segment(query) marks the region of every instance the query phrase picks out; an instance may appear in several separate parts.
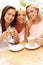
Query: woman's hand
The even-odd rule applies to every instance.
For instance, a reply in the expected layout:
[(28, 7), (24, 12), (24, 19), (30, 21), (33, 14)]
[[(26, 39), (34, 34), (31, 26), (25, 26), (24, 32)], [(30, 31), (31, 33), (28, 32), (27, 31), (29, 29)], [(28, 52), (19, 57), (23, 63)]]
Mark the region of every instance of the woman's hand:
[(12, 36), (14, 36), (18, 35), (18, 33), (16, 29), (14, 28), (16, 27), (14, 27), (10, 29), (10, 32)]
[(40, 36), (35, 39), (37, 43), (38, 42), (42, 47), (43, 45), (43, 32)]
[(39, 36), (42, 38), (43, 38), (43, 33)]
[(19, 42), (19, 38), (18, 33), (15, 27), (9, 29), (11, 36), (15, 39), (15, 43), (18, 43)]
[(38, 43), (42, 46), (43, 46), (43, 38), (37, 38), (34, 40)]
[(0, 42), (4, 39), (8, 37), (9, 34), (6, 30), (5, 33), (4, 31), (0, 37)]
[(2, 36), (4, 40), (7, 36), (8, 37), (9, 34), (6, 30), (5, 32), (3, 32)]

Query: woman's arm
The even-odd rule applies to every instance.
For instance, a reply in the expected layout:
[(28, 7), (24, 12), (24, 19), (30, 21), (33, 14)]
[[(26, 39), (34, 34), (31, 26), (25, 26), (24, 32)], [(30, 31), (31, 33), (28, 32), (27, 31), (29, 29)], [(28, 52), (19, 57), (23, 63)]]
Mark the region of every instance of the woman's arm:
[(43, 32), (39, 37), (35, 39), (37, 43), (38, 42), (42, 47), (43, 45)]
[(6, 30), (5, 33), (4, 31), (0, 37), (0, 42), (4, 40), (5, 38), (6, 40), (6, 38), (9, 34)]
[(29, 30), (29, 23), (27, 24), (26, 22), (25, 31), (25, 40), (27, 43), (27, 37), (30, 35)]
[(3, 39), (3, 36), (1, 34), (0, 39), (0, 43)]

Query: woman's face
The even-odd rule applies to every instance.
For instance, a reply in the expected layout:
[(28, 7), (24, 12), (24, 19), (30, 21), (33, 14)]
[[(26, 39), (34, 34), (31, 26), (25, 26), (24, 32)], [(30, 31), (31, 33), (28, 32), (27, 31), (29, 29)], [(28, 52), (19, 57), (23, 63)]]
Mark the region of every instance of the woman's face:
[(32, 7), (33, 6), (29, 6), (26, 10), (27, 16), (31, 21), (35, 20), (38, 15), (38, 10), (37, 9)]
[(5, 22), (9, 24), (10, 23), (14, 20), (16, 11), (13, 9), (9, 9), (6, 13), (4, 18)]
[(20, 24), (25, 22), (26, 18), (26, 13), (24, 11), (20, 10), (18, 11), (17, 22), (21, 23)]

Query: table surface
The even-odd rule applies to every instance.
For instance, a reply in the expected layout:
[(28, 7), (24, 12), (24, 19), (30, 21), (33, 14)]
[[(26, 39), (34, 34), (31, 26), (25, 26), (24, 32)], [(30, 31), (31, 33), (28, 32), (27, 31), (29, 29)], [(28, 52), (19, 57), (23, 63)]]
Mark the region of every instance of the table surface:
[(43, 65), (43, 47), (40, 47), (40, 48), (32, 50), (25, 49), (25, 48), (22, 50), (17, 52), (13, 52), (9, 50), (3, 51), (5, 52), (0, 52), (0, 62), (1, 64), (0, 65)]

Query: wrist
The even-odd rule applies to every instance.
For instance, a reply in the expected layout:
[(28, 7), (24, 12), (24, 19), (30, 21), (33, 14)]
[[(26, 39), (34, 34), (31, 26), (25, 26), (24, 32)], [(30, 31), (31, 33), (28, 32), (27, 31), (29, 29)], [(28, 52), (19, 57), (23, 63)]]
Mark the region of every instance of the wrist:
[(0, 43), (3, 39), (3, 36), (1, 34), (0, 39)]

